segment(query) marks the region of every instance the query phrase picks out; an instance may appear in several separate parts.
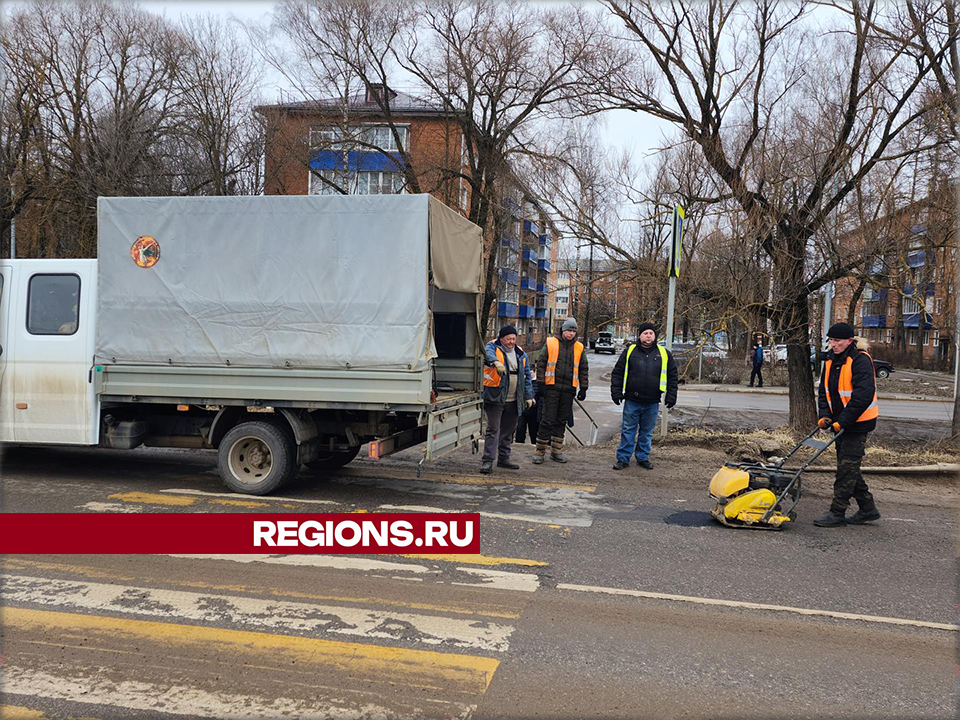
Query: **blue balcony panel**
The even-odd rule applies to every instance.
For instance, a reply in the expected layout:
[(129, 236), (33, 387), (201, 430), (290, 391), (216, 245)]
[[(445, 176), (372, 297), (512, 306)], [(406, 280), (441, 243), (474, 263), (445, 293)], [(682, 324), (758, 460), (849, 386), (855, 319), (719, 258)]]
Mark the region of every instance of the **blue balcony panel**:
[(543, 233), (545, 234), (540, 234), (539, 239), (539, 244), (542, 246), (548, 246), (550, 243), (550, 238), (549, 234)]
[(542, 294), (546, 292), (545, 285), (544, 283), (540, 282), (538, 282), (536, 288), (537, 292), (541, 294)]
[(531, 318), (535, 316), (535, 307), (528, 305), (519, 305), (519, 318)]
[(535, 317), (538, 318), (545, 318), (546, 316), (546, 308), (537, 308), (535, 312), (536, 313)]
[(520, 278), (520, 286), (521, 290), (533, 290), (535, 287), (535, 282), (530, 278), (525, 276)]
[[(917, 328), (919, 324), (920, 313), (913, 313), (904, 316), (903, 325), (909, 328)], [(924, 329), (929, 329), (933, 326), (931, 322), (932, 318), (930, 314), (924, 312)]]
[(537, 223), (526, 219), (523, 223), (523, 231), (531, 233), (539, 236), (540, 232), (539, 233), (540, 229)]
[(505, 236), (501, 238), (501, 245), (507, 247), (511, 248), (514, 250), (519, 250), (519, 242), (517, 239), (511, 238)]
[(323, 150), (314, 154), (310, 161), (310, 168), (314, 170), (347, 170), (352, 172), (365, 171), (377, 171), (396, 172), (404, 169), (404, 163), (400, 154), (396, 152), (386, 153), (375, 151), (357, 151)]
[(550, 270), (550, 261), (548, 260), (539, 260), (538, 265), (539, 268), (548, 271)]
[(882, 328), (886, 327), (886, 315), (864, 315), (862, 321), (862, 326), (865, 328)]
[[(915, 292), (915, 288), (912, 284), (908, 284), (903, 287), (903, 294), (906, 296), (913, 296)], [(935, 293), (935, 283), (930, 282), (927, 286), (925, 295), (928, 297), (932, 297)]]
[(909, 254), (907, 257), (907, 266), (913, 268), (925, 266), (925, 251), (921, 250)]
[(500, 269), (500, 279), (505, 283), (513, 285), (517, 284), (518, 277), (517, 273), (514, 271), (506, 269)]
[(498, 302), (498, 317), (505, 317), (516, 318), (518, 314), (518, 307), (516, 303), (502, 302)]

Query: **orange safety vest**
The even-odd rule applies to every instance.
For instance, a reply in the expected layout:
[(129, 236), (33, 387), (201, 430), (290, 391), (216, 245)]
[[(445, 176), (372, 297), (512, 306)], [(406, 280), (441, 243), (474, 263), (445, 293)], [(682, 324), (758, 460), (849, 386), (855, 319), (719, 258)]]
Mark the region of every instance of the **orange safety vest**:
[[(557, 361), (559, 356), (559, 338), (552, 336), (547, 338), (546, 342), (548, 354), (546, 369), (544, 375), (544, 383), (547, 385), (554, 385), (556, 378), (555, 374)], [(575, 389), (579, 387), (579, 366), (584, 347), (583, 343), (577, 341), (574, 345), (573, 372), (573, 381), (572, 385)]]
[[(853, 358), (848, 356), (840, 370), (838, 385), (838, 390), (842, 403), (845, 407), (851, 400), (853, 391), (852, 376), (852, 368)], [(862, 422), (878, 418), (878, 396), (875, 388), (872, 402), (855, 422)], [(827, 359), (825, 365), (825, 393), (828, 405), (832, 415), (833, 411), (829, 381), (832, 364), (832, 359)], [(870, 361), (873, 368), (873, 362), (871, 356), (864, 352)]]
[[(501, 383), (501, 376), (494, 366), (484, 366), (483, 371), (483, 387), (499, 387)], [(497, 360), (506, 367), (506, 360), (505, 355), (500, 348), (495, 348)], [(526, 365), (526, 356), (522, 355), (522, 363), (525, 368)], [(518, 358), (523, 351), (518, 345), (514, 348), (519, 351)]]

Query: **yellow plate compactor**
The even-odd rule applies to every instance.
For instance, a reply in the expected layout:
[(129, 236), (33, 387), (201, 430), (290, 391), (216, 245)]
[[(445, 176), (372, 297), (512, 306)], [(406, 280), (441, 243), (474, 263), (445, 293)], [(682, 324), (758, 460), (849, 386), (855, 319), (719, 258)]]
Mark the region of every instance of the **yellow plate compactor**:
[[(709, 488), (710, 496), (718, 502), (710, 514), (720, 523), (729, 527), (764, 529), (781, 529), (796, 518), (794, 508), (800, 500), (802, 484), (801, 479), (803, 471), (834, 443), (842, 430), (826, 440), (817, 440), (813, 438), (820, 430), (816, 428), (783, 458), (772, 464), (758, 463), (728, 463), (713, 476)], [(792, 469), (784, 468), (784, 464), (803, 446), (813, 448), (816, 452), (801, 467)]]

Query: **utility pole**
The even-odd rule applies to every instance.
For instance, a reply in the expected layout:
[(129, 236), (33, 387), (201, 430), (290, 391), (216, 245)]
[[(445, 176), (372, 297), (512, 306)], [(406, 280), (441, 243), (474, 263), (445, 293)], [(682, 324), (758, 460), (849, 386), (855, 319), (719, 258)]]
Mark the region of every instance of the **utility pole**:
[[(674, 309), (677, 278), (679, 274), (681, 248), (685, 216), (684, 209), (678, 204), (675, 208), (673, 221), (670, 260), (668, 271), (669, 277), (667, 315), (667, 319), (665, 331), (665, 346), (668, 350), (672, 349), (672, 345), (674, 330)], [(665, 397), (661, 397), (661, 438), (665, 437), (668, 431), (668, 410), (665, 404)]]

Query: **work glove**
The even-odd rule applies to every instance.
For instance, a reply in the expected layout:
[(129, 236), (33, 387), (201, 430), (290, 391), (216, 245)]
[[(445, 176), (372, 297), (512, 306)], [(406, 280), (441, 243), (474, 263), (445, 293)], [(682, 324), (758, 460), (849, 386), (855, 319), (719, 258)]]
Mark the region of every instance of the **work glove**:
[(529, 410), (535, 404), (536, 400), (534, 399), (528, 399), (526, 400), (525, 401), (525, 408)]
[(620, 405), (622, 401), (622, 397), (618, 396), (613, 396), (612, 399), (615, 405), (619, 406)]
[(576, 398), (580, 401), (584, 401), (586, 397), (587, 392), (587, 388), (581, 388), (578, 393)]
[(839, 422), (833, 422), (832, 425), (832, 429), (834, 433), (839, 433), (841, 429), (841, 426)]
[(667, 409), (671, 409), (676, 406), (676, 402), (674, 401), (672, 402), (665, 402), (665, 406)]
[(506, 373), (506, 369), (503, 363), (496, 361), (495, 363), (494, 361), (494, 366), (498, 373), (502, 374), (501, 375)]
[(818, 421), (818, 428), (825, 430), (831, 426), (832, 422), (831, 418), (827, 417), (821, 417)]

